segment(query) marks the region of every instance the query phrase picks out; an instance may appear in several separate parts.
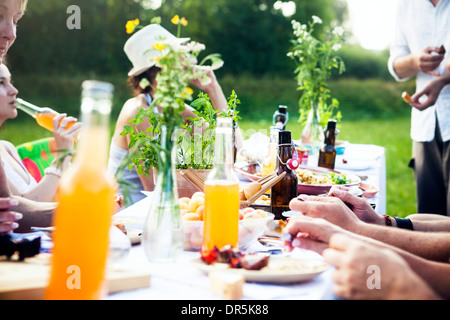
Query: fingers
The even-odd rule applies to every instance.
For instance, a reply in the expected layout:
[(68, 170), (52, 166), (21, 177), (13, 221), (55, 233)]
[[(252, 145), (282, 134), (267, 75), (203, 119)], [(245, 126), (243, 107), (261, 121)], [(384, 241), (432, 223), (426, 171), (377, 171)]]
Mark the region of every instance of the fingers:
[(327, 197), (309, 196), (303, 194), (295, 198), (290, 201), (290, 209), (296, 211), (300, 212), (308, 216), (317, 218), (326, 216), (329, 212), (333, 210), (334, 204), (338, 204), (341, 200), (331, 197)]
[(440, 75), (439, 72), (435, 71), (436, 68), (439, 67), (440, 63), (442, 62), (444, 58), (444, 54), (440, 54), (436, 52), (438, 52), (439, 48), (435, 47), (430, 47), (425, 50), (425, 53), (420, 56), (419, 61), (419, 69), (424, 73), (437, 76)]
[(7, 211), (0, 211), (0, 233), (5, 233), (10, 232), (17, 228), (19, 226), (17, 222), (23, 218), (23, 215), (19, 213)]
[(0, 210), (9, 210), (14, 207), (18, 205), (19, 203), (16, 199), (0, 198)]
[(290, 244), (291, 249), (295, 248), (299, 248), (313, 251), (319, 254), (321, 254), (328, 248), (328, 244), (323, 242), (313, 240), (307, 236), (302, 236), (295, 238)]

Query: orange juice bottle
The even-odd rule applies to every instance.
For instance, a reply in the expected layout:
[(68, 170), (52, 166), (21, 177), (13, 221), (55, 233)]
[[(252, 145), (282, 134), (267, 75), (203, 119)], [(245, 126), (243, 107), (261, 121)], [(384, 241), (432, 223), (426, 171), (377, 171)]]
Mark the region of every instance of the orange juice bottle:
[(233, 155), (232, 128), (232, 121), (228, 118), (219, 118), (217, 122), (215, 142), (214, 166), (205, 183), (205, 195), (204, 228), (202, 250), (207, 251), (216, 247), (220, 249), (226, 245), (230, 245), (236, 248), (238, 247), (239, 203), (239, 181), (233, 169), (234, 160)]
[[(41, 108), (34, 105), (23, 100), (24, 99), (17, 98), (16, 101), (17, 108), (25, 112), (34, 118), (39, 125), (44, 128), (50, 131), (53, 131), (53, 118), (59, 114), (55, 111), (49, 108)], [(69, 122), (65, 128), (66, 130), (75, 124), (75, 122)]]
[(112, 85), (106, 83), (94, 81), (84, 81), (83, 86), (82, 112), (84, 125), (77, 153), (73, 164), (62, 178), (59, 187), (59, 201), (54, 220), (55, 229), (50, 278), (45, 294), (45, 299), (82, 300), (101, 299), (106, 292), (105, 279), (105, 269), (107, 262), (109, 247), (109, 232), (111, 225), (111, 218), (114, 211), (114, 202), (115, 186), (114, 179), (107, 174), (107, 165), (109, 134), (108, 124), (111, 107)]

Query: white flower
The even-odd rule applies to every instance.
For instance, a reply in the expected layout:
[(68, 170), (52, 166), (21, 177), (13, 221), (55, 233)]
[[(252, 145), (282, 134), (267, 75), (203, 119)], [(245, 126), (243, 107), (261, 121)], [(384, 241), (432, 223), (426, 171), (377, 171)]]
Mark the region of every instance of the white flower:
[(341, 44), (334, 44), (332, 48), (332, 50), (337, 51), (342, 48)]
[(314, 23), (321, 24), (322, 24), (322, 22), (321, 18), (320, 18), (317, 16), (313, 15), (312, 18)]
[(343, 36), (344, 32), (344, 29), (343, 28), (339, 26), (340, 27), (333, 28), (335, 29), (331, 32), (334, 34), (339, 36)]
[(186, 46), (190, 52), (199, 52), (205, 50), (205, 48), (206, 48), (204, 44), (193, 41), (192, 41), (188, 43), (187, 42)]

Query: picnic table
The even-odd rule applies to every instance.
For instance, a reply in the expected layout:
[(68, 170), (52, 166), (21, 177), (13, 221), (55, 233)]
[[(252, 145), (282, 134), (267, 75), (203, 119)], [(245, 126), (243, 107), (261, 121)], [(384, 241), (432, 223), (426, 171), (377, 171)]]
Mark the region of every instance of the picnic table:
[[(121, 268), (127, 268), (151, 271), (151, 284), (148, 288), (144, 288), (110, 294), (106, 299), (113, 300), (161, 300), (165, 299), (176, 300), (209, 300), (222, 299), (222, 297), (215, 294), (210, 290), (210, 281), (207, 275), (192, 262), (200, 257), (198, 252), (183, 251), (175, 263), (152, 263), (147, 261), (141, 244), (132, 247), (127, 258), (123, 262)], [(368, 201), (375, 205), (376, 211), (380, 214), (386, 214), (386, 169), (384, 147), (373, 145), (349, 144), (346, 148), (344, 154), (337, 156), (335, 169), (344, 172), (350, 172), (363, 178), (365, 182), (378, 188), (378, 193)], [(330, 277), (333, 268), (329, 269), (307, 282), (289, 284), (259, 283), (246, 282), (243, 288), (244, 294), (242, 299), (261, 300), (286, 300), (291, 299), (310, 300), (329, 299), (333, 298), (331, 291), (332, 283)], [(149, 202), (147, 198), (117, 214), (125, 218), (128, 214), (135, 215), (137, 210), (145, 210)], [(321, 256), (313, 252), (299, 249), (295, 249), (291, 254), (295, 258), (314, 259), (321, 260)], [(247, 251), (263, 251), (269, 248), (256, 241)]]

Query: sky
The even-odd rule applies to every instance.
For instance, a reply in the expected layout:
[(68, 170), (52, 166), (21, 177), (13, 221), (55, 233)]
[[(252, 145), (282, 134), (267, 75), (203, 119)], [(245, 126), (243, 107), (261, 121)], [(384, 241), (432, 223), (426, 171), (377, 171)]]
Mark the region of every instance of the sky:
[(397, 0), (347, 0), (349, 17), (349, 24), (348, 26), (352, 31), (356, 39), (364, 48), (374, 50), (382, 50), (389, 47), (391, 37), (394, 26)]

